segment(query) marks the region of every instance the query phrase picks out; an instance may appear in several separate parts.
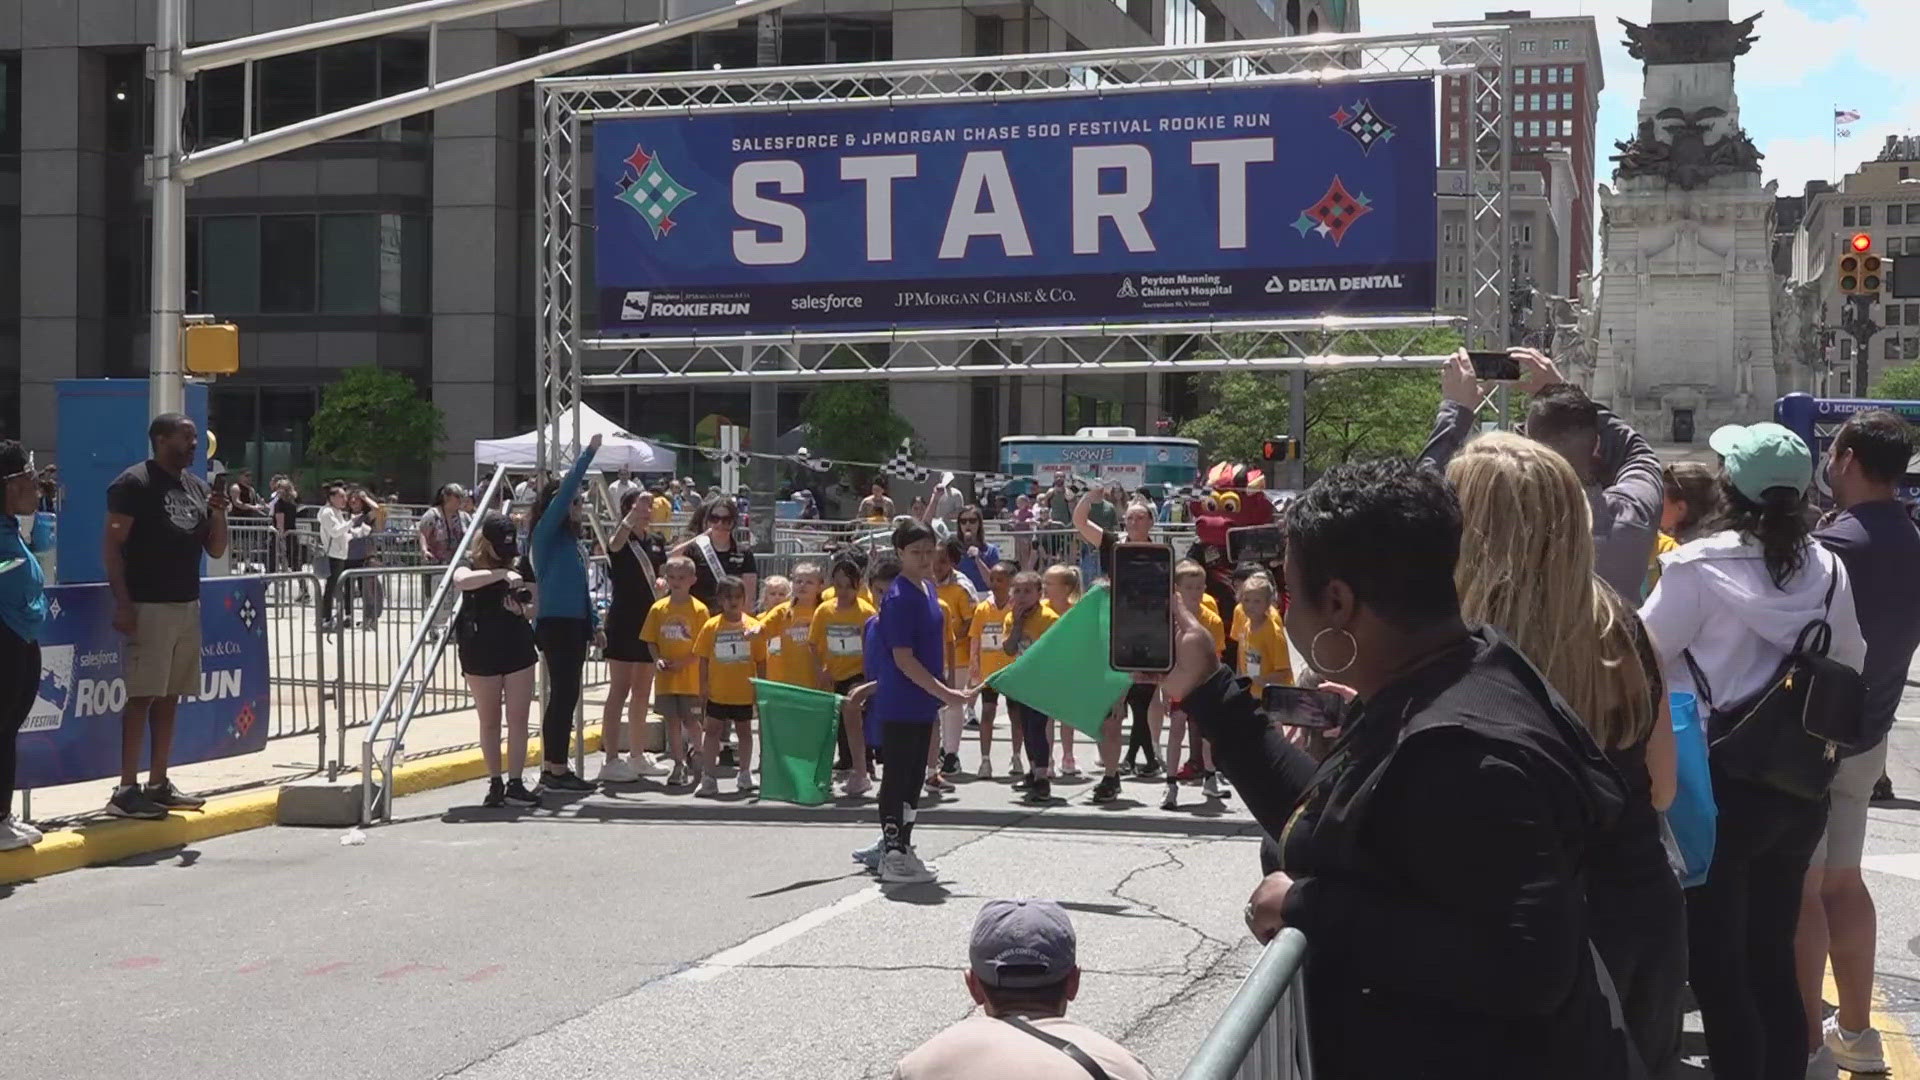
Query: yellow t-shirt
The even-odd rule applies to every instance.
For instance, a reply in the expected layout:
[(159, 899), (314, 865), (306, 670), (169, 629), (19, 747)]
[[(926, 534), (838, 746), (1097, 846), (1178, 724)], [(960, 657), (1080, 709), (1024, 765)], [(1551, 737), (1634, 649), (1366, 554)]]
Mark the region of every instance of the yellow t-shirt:
[(1202, 608), (1212, 614), (1216, 619), (1220, 618), (1218, 602), (1210, 592), (1202, 593), (1201, 604)]
[[(703, 602), (692, 596), (680, 601), (669, 595), (656, 601), (648, 611), (640, 637), (651, 646), (657, 659), (675, 661), (694, 659), (698, 634), (709, 618), (709, 611)], [(700, 692), (698, 663), (691, 663), (672, 671), (660, 673), (655, 684), (656, 693), (696, 695)]]
[(942, 615), (947, 667), (950, 669), (954, 666), (956, 653), (956, 638), (959, 631), (954, 609), (946, 599), (936, 599)]
[(1644, 592), (1649, 595), (1661, 578), (1661, 556), (1676, 550), (1680, 545), (1676, 539), (1663, 532), (1658, 532), (1656, 536), (1656, 545), (1651, 556), (1649, 571), (1644, 587)]
[(667, 531), (665, 527), (671, 523), (672, 508), (668, 499), (664, 497), (657, 497), (652, 500), (649, 519), (653, 532), (664, 537)]
[(979, 665), (982, 678), (1003, 669), (1011, 660), (1003, 650), (1006, 617), (1010, 608), (997, 603), (989, 596), (977, 604), (970, 632), (970, 646), (977, 650)]
[[(862, 585), (857, 594), (857, 599), (862, 603), (877, 610), (877, 605), (868, 586)], [(835, 586), (828, 586), (822, 592), (820, 598), (820, 604), (823, 608), (834, 601), (837, 591)]]
[(858, 601), (849, 609), (843, 609), (839, 604), (822, 601), (815, 610), (809, 630), (809, 641), (815, 656), (820, 658), (830, 677), (836, 682), (860, 676), (864, 669), (864, 631), (867, 620), (875, 615), (875, 609), (867, 603)]
[(1243, 606), (1239, 607), (1234, 617), (1233, 638), (1240, 643), (1239, 655), (1240, 673), (1255, 681), (1256, 685), (1293, 685), (1293, 671), (1283, 626), (1276, 611), (1270, 607), (1265, 619), (1258, 626), (1252, 626)]
[(751, 616), (741, 615), (738, 622), (727, 622), (725, 615), (716, 615), (707, 620), (696, 642), (696, 652), (708, 665), (708, 702), (729, 705), (751, 705), (755, 701), (751, 681), (766, 656), (764, 635), (750, 636), (748, 631), (759, 627), (759, 622)]
[(937, 587), (938, 597), (950, 610), (953, 616), (949, 621), (949, 637), (952, 642), (952, 666), (962, 672), (969, 667), (971, 655), (971, 620), (977, 604), (972, 590), (957, 574), (952, 582)]
[(769, 680), (810, 688), (816, 685), (817, 660), (810, 640), (812, 619), (815, 609), (795, 610), (796, 601), (788, 601), (776, 606), (761, 618), (762, 632)]
[(1216, 611), (1203, 602), (1198, 617), (1200, 622), (1208, 631), (1213, 639), (1217, 655), (1224, 655), (1226, 643), (1226, 625)]
[[(1021, 647), (1022, 652), (1058, 620), (1058, 617), (1044, 601), (1028, 612), (1026, 617)], [(1003, 639), (1001, 653), (1009, 665), (1015, 657), (1006, 653), (1005, 643), (1013, 637), (1016, 614), (1010, 608), (1002, 618), (1002, 629)]]
[[(1055, 609), (1050, 599), (1043, 598), (1039, 606), (1053, 616), (1056, 620), (1065, 615), (1065, 611)], [(1070, 604), (1068, 610), (1070, 610), (1072, 605)]]

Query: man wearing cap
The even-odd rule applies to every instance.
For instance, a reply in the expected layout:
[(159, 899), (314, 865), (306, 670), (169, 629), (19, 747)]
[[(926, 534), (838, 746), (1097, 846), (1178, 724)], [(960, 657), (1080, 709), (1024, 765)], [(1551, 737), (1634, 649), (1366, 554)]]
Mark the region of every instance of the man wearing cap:
[(1076, 960), (1076, 937), (1065, 910), (1052, 900), (988, 900), (975, 919), (970, 946), (970, 968), (964, 977), (969, 993), (984, 1013), (953, 1024), (901, 1059), (892, 1073), (894, 1080), (961, 1080), (965, 1078), (1019, 1078), (1023, 1080), (1081, 1080), (1103, 1077), (1113, 1080), (1151, 1080), (1151, 1072), (1132, 1053), (1099, 1033), (1065, 1018), (1067, 1004), (1078, 995), (1081, 973)]

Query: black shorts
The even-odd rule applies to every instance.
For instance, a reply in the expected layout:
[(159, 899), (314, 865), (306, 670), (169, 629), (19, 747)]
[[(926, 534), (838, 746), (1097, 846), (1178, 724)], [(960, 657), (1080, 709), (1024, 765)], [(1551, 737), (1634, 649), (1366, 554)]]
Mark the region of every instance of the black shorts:
[(729, 722), (746, 722), (754, 719), (754, 706), (750, 704), (728, 704), (709, 701), (706, 707), (706, 715), (708, 719)]
[(845, 696), (865, 681), (863, 675), (857, 675), (852, 677), (836, 681), (834, 685), (834, 693)]
[(655, 659), (651, 644), (639, 639), (637, 631), (630, 637), (623, 634), (616, 634), (609, 629), (604, 655), (609, 660), (636, 663), (652, 663)]
[(998, 691), (991, 688), (986, 688), (981, 690), (980, 699), (984, 704), (997, 706), (1000, 699), (1000, 695)]
[(457, 648), (462, 669), (466, 674), (484, 677), (509, 675), (533, 666), (538, 658), (532, 629), (525, 619), (514, 617), (496, 617), (476, 620), (456, 619), (455, 628)]

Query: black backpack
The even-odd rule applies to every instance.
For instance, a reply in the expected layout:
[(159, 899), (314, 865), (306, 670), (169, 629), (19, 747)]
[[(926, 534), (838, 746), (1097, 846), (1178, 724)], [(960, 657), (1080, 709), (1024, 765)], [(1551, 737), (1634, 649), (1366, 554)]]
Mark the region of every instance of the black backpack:
[(1794, 647), (1763, 687), (1740, 701), (1721, 706), (1714, 704), (1708, 681), (1689, 651), (1683, 652), (1702, 702), (1709, 708), (1707, 730), (1711, 766), (1726, 775), (1808, 801), (1825, 799), (1841, 757), (1864, 749), (1866, 681), (1860, 673), (1828, 657), (1832, 631), (1827, 618), (1841, 571), (1835, 558), (1822, 616), (1802, 628)]

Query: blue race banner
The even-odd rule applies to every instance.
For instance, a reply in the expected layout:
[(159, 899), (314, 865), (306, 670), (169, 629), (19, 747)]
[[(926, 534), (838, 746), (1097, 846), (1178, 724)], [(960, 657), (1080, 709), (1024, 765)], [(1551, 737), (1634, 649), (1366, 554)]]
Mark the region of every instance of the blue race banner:
[[(38, 697), (18, 737), (18, 786), (29, 790), (120, 775), (121, 713), (127, 703), (122, 668), (123, 637), (111, 626), (113, 603), (109, 586), (96, 584), (48, 588), (49, 620), (42, 638), (42, 672)], [(262, 751), (271, 727), (263, 579), (255, 577), (204, 579), (201, 586), (202, 674), (199, 695), (181, 699), (169, 760), (176, 765)]]
[(1436, 149), (1433, 84), (1422, 77), (1349, 87), (1281, 86), (1131, 92), (1022, 101), (876, 106), (605, 121), (594, 123), (596, 284), (602, 330), (627, 335), (1226, 318), (1432, 311), (1435, 305)]

